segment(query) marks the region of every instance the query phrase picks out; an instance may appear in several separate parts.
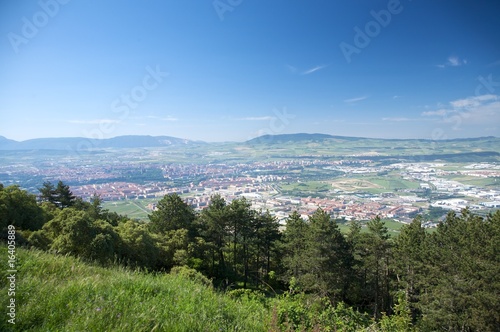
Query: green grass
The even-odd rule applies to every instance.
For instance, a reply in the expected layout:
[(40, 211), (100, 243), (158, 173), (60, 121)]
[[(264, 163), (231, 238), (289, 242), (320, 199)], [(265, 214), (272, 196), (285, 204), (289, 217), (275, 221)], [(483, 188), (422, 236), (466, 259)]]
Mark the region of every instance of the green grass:
[(149, 215), (152, 211), (147, 208), (147, 205), (151, 203), (157, 203), (161, 198), (156, 198), (154, 199), (139, 199), (118, 201), (108, 202), (103, 202), (103, 208), (107, 209), (112, 212), (115, 212), (122, 215), (127, 215), (129, 218), (134, 219), (147, 220)]
[(419, 188), (419, 184), (416, 182), (406, 180), (398, 178), (390, 177), (374, 177), (372, 178), (368, 178), (367, 180), (373, 183), (382, 187), (387, 191), (391, 190), (400, 189), (414, 189)]
[(280, 188), (285, 192), (316, 192), (327, 191), (332, 189), (331, 185), (327, 183), (319, 181), (307, 181), (303, 182), (293, 182), (289, 184), (280, 184)]
[[(400, 230), (404, 225), (404, 224), (391, 219), (382, 219), (385, 223), (385, 225), (388, 229), (390, 235), (392, 236), (396, 236), (399, 234)], [(343, 234), (347, 234), (349, 230), (349, 222), (345, 222), (347, 223), (339, 223), (338, 225), (340, 230)], [(366, 224), (368, 222), (362, 222), (362, 225), (361, 232), (365, 233), (368, 232), (368, 228)]]
[(500, 185), (500, 181), (499, 179), (494, 177), (485, 178), (463, 175), (454, 175), (450, 176), (445, 176), (444, 178), (451, 180), (457, 181), (463, 184), (481, 187), (494, 187), (495, 189), (499, 187)]
[[(208, 287), (177, 275), (163, 274), (150, 274), (116, 267), (106, 268), (90, 265), (72, 257), (57, 256), (47, 253), (19, 248), (17, 252), (18, 270), (16, 281), (16, 325), (8, 323), (5, 313), (0, 323), (0, 331), (263, 331), (267, 330), (269, 310), (257, 301), (242, 303), (214, 291)], [(7, 294), (7, 273), (5, 267), (0, 274), (0, 301), (5, 312), (9, 298)], [(2, 245), (1, 262), (7, 262), (6, 247)]]
[(394, 235), (399, 234), (400, 230), (403, 226), (404, 224), (393, 220), (391, 219), (383, 219), (384, 223), (385, 221), (385, 225), (388, 229), (390, 234), (391, 232), (393, 236)]

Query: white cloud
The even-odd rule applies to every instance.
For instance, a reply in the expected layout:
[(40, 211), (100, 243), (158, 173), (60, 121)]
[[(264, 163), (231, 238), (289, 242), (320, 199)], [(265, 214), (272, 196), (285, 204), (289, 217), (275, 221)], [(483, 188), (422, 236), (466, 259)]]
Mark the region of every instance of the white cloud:
[(309, 75), (316, 72), (328, 67), (328, 65), (319, 65), (306, 70), (301, 70), (295, 66), (293, 66), (289, 64), (285, 64), (286, 69), (292, 74), (305, 75)]
[(77, 124), (116, 124), (121, 122), (119, 120), (107, 119), (95, 119), (93, 120), (69, 120), (68, 123)]
[(421, 115), (424, 116), (444, 116), (450, 112), (450, 110), (444, 109), (439, 109), (435, 111), (427, 111), (422, 113)]
[(168, 122), (178, 121), (178, 118), (177, 118), (170, 116), (165, 117), (153, 116), (147, 116), (147, 118), (152, 119), (154, 119), (162, 121), (170, 121)]
[(438, 122), (452, 124), (454, 130), (459, 130), (463, 127), (471, 125), (489, 125), (500, 122), (500, 95), (488, 95), (474, 96), (449, 102), (450, 107), (446, 108), (442, 108), (435, 111), (428, 111), (421, 113), (422, 116), (427, 117), (436, 117)]
[(449, 64), (451, 66), (460, 66), (462, 64), (461, 60), (457, 57), (449, 57), (448, 60), (447, 64)]
[(358, 97), (349, 99), (345, 99), (344, 102), (347, 103), (353, 103), (364, 100), (368, 98), (368, 96), (361, 96), (363, 97)]
[(315, 67), (314, 67), (310, 69), (306, 70), (301, 73), (303, 75), (308, 75), (320, 70), (321, 70), (327, 67), (327, 65), (320, 65)]
[(260, 117), (249, 117), (241, 118), (238, 120), (247, 121), (268, 121), (274, 119), (275, 119), (275, 117), (269, 116), (264, 116)]
[(441, 64), (437, 65), (437, 67), (442, 68), (449, 67), (447, 66), (456, 67), (468, 64), (466, 59), (462, 59), (457, 56), (450, 56), (444, 64)]
[(490, 95), (483, 95), (465, 98), (450, 102), (450, 103), (454, 108), (459, 109), (467, 109), (474, 108), (480, 106), (485, 102), (497, 100), (499, 96), (488, 94)]
[(396, 122), (400, 122), (415, 121), (415, 119), (413, 119), (402, 117), (388, 117), (381, 119), (384, 121)]

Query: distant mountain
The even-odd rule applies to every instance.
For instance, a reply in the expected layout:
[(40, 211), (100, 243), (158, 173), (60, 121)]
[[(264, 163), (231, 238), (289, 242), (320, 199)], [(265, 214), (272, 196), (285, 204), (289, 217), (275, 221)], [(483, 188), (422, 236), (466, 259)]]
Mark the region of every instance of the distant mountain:
[(5, 146), (5, 149), (10, 149), (8, 148), (14, 146), (18, 143), (17, 141), (8, 139), (3, 136), (0, 136), (0, 150), (3, 150)]
[(367, 138), (338, 136), (316, 133), (311, 134), (307, 133), (298, 133), (296, 134), (290, 134), (268, 135), (264, 135), (247, 141), (245, 142), (249, 144), (272, 143), (277, 143), (275, 144), (283, 143), (292, 142), (315, 141), (321, 141), (335, 139), (347, 140), (352, 141), (363, 140)]
[[(84, 151), (108, 148), (136, 148), (194, 146), (202, 144), (205, 145), (211, 144), (205, 142), (188, 140), (174, 137), (165, 136), (128, 135), (130, 136), (122, 136), (106, 139), (92, 139), (79, 137), (61, 138), (48, 138), (32, 139), (24, 141), (16, 141), (0, 136), (0, 150), (52, 150), (75, 151)], [(257, 145), (261, 144), (268, 145), (275, 144), (312, 143), (335, 144), (343, 142), (354, 142), (362, 145), (377, 142), (390, 144), (390, 142), (430, 142), (433, 140), (417, 139), (380, 139), (331, 135), (316, 133), (299, 133), (295, 134), (264, 135), (238, 144)], [(500, 141), (500, 138), (492, 137), (481, 137), (477, 138), (465, 138), (445, 140), (440, 142), (473, 142), (477, 141), (486, 146), (490, 147), (497, 146)]]
[(48, 138), (32, 139), (20, 142), (7, 139), (4, 137), (0, 136), (0, 150), (87, 150), (105, 148), (139, 148), (154, 147), (177, 146), (200, 144), (206, 144), (198, 141), (194, 141), (168, 136), (141, 136), (131, 135), (129, 136), (122, 136), (106, 139), (92, 139), (79, 137), (67, 138)]
[[(244, 142), (248, 144), (259, 144), (263, 143), (274, 144), (290, 143), (295, 142), (307, 142), (305, 141), (316, 142), (337, 140), (350, 141), (370, 141), (368, 140), (377, 141), (434, 141), (430, 139), (392, 139), (372, 138), (340, 136), (316, 133), (311, 134), (307, 133), (298, 133), (296, 134), (288, 134), (266, 135), (260, 136)], [(442, 140), (444, 142), (451, 142), (455, 141), (459, 142), (468, 141), (478, 141), (491, 140), (498, 141), (498, 138), (491, 136), (486, 137), (461, 138)]]

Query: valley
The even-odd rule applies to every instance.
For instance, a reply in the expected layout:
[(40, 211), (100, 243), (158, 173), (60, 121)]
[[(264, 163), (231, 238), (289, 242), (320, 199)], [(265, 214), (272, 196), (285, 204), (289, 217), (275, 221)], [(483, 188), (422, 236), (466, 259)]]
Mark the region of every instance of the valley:
[(282, 222), (295, 209), (304, 217), (311, 215), (319, 206), (338, 220), (369, 220), (377, 216), (407, 224), (418, 214), (423, 215), (427, 227), (434, 227), (449, 210), (459, 211), (466, 207), (484, 216), (500, 206), (500, 139), (491, 137), (442, 141), (410, 140), (390, 140), (344, 137), (314, 134), (297, 134), (263, 137), (244, 142), (213, 143), (189, 142), (179, 139), (170, 139), (166, 145), (157, 146), (158, 139), (127, 140), (135, 145), (128, 148), (124, 139), (114, 139), (119, 143), (118, 147), (98, 142), (94, 145), (109, 147), (69, 151), (56, 149), (63, 144), (55, 142), (54, 149), (3, 150), (0, 160), (0, 182), (6, 185), (17, 184), (35, 194), (43, 182), (61, 180), (70, 185), (74, 194), (88, 200), (94, 195), (99, 195), (107, 209), (144, 221), (154, 209), (157, 201), (167, 194), (177, 193), (196, 209), (200, 210), (208, 206), (212, 195), (219, 194), (229, 201), (242, 197), (248, 198), (255, 210), (268, 210)]

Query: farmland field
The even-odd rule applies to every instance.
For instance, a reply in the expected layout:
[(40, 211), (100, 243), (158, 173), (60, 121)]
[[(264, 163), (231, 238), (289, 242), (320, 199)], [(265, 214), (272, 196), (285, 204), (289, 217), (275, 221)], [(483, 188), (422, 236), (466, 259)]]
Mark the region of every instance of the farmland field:
[(153, 211), (147, 208), (148, 204), (155, 203), (159, 200), (157, 199), (137, 199), (135, 200), (127, 200), (121, 201), (103, 202), (103, 208), (107, 209), (112, 212), (115, 212), (122, 215), (126, 215), (133, 219), (147, 220), (148, 215)]

